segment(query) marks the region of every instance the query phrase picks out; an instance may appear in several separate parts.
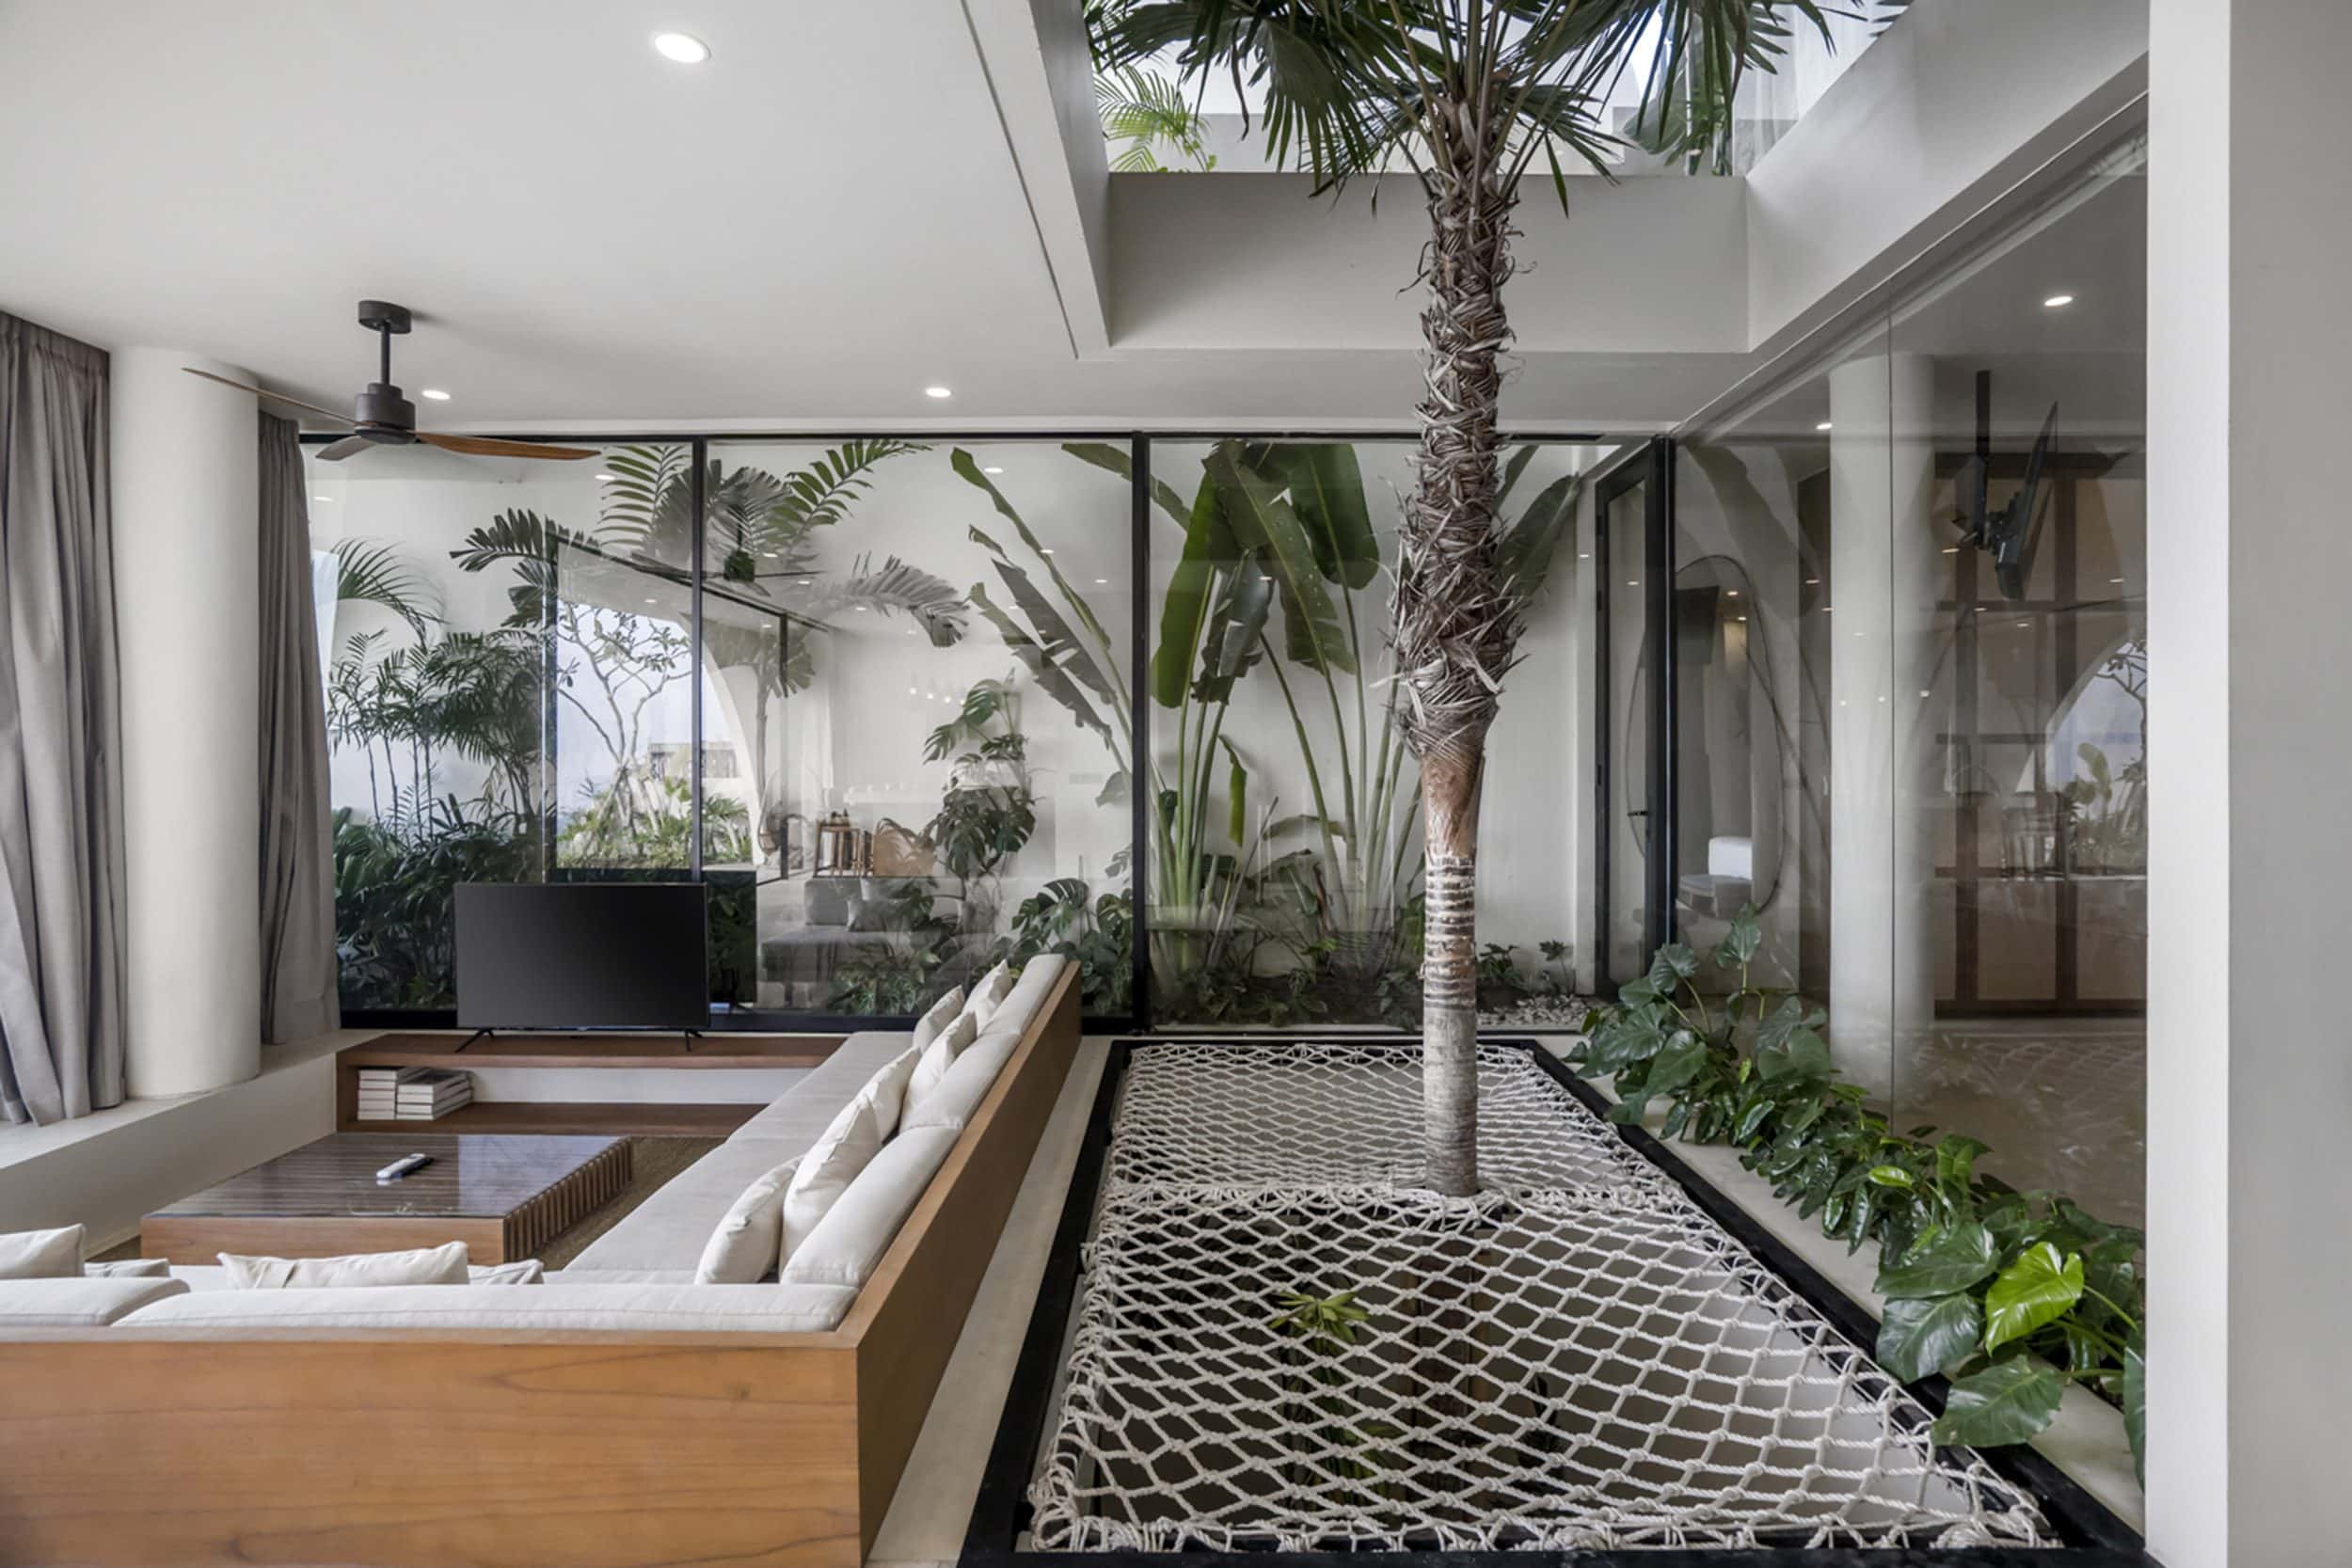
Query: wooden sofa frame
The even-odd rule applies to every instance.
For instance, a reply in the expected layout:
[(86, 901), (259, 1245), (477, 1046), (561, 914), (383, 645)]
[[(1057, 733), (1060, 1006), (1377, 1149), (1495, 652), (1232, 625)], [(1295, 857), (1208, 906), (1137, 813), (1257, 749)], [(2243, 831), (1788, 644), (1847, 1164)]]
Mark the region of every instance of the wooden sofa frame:
[(857, 1568), (875, 1538), (1072, 1061), (1079, 1037), (1078, 967), (1071, 963), (842, 1323), (830, 1333), (595, 1332), (573, 1330), (75, 1330), (0, 1342), (0, 1564), (358, 1564), (399, 1568), (614, 1568), (765, 1564)]

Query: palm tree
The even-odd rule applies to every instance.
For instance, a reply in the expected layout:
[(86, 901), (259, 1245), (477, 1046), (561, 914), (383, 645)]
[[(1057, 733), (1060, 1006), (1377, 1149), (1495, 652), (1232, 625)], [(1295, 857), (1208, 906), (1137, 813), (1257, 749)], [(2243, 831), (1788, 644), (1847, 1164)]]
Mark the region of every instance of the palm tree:
[(1415, 484), (1405, 504), (1391, 608), (1402, 732), (1421, 766), (1425, 899), (1423, 1041), (1427, 1184), (1460, 1196), (1478, 1191), (1475, 974), (1476, 847), (1486, 740), (1523, 626), (1523, 603), (1498, 539), (1500, 360), (1513, 340), (1502, 295), (1512, 270), (1513, 217), (1523, 176), (1542, 158), (1566, 211), (1561, 151), (1598, 167), (1623, 141), (1601, 122), (1613, 87), (1629, 72), (1642, 90), (1628, 136), (1651, 152), (1721, 165), (1729, 143), (1731, 100), (1745, 70), (1770, 69), (1789, 37), (1788, 12), (1828, 34), (1818, 0), (1102, 0), (1089, 14), (1098, 64), (1108, 71), (1170, 56), (1184, 82), (1218, 72), (1263, 92), (1263, 130), (1271, 160), (1311, 171), (1319, 192), (1395, 168), (1419, 179), (1432, 227), (1422, 264), (1425, 381)]

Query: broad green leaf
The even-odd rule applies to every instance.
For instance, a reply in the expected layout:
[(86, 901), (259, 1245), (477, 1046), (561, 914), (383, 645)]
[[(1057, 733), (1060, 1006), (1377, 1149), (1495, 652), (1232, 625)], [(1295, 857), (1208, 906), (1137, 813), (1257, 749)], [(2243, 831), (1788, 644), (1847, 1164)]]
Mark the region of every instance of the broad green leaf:
[(1561, 541), (1573, 521), (1581, 477), (1570, 474), (1553, 482), (1538, 494), (1519, 519), (1503, 532), (1498, 544), (1496, 568), (1506, 595), (1523, 605), (1533, 600), (1542, 590)]
[(1036, 679), (1040, 688), (1067, 709), (1081, 725), (1096, 733), (1116, 751), (1120, 742), (1083, 692), (1056, 661), (1010, 615), (991, 600), (981, 586), (975, 584), (969, 599), (996, 630), (1005, 644)]
[[(997, 513), (1010, 523), (1027, 548), (1037, 557), (1064, 604), (1092, 638), (1096, 649), (1106, 660), (1110, 656), (1111, 639), (1090, 605), (1072, 588), (1047, 549), (994, 483), (982, 471), (968, 451), (958, 447), (951, 451), (951, 467), (958, 475), (987, 493)], [(1007, 559), (1003, 550), (976, 528), (970, 531), (971, 537), (986, 546), (1002, 562)], [(1051, 643), (1053, 639), (1046, 635), (1043, 640)]]
[(1708, 1050), (1708, 1042), (1692, 1030), (1677, 1030), (1654, 1056), (1645, 1088), (1648, 1095), (1666, 1094), (1688, 1085), (1697, 1074), (1707, 1060)]
[(1750, 961), (1760, 948), (1762, 938), (1760, 924), (1753, 905), (1745, 905), (1734, 918), (1724, 938), (1716, 950), (1715, 960), (1720, 967), (1736, 968)]
[(1677, 988), (1678, 983), (1695, 974), (1698, 967), (1697, 956), (1690, 947), (1680, 943), (1669, 943), (1658, 949), (1646, 977), (1656, 991), (1662, 995), (1671, 995)]
[(2028, 1249), (2002, 1271), (1986, 1294), (1985, 1349), (1990, 1351), (2026, 1335), (2065, 1314), (2082, 1297), (2083, 1265), (2079, 1255), (2061, 1256), (2056, 1246), (2044, 1242)]
[(1781, 1003), (1768, 1013), (1759, 1023), (1756, 1042), (1759, 1051), (1776, 1049), (1785, 1043), (1790, 1034), (1806, 1021), (1802, 1000), (1792, 995), (1783, 999)]
[(1871, 1168), (1867, 1174), (1867, 1180), (1880, 1186), (1909, 1191), (1914, 1185), (1914, 1180), (1909, 1172), (1899, 1166), (1891, 1164), (1881, 1164)]
[(1204, 462), (1237, 544), (1263, 548), (1267, 567), (1279, 586), (1285, 630), (1285, 652), (1293, 661), (1319, 671), (1353, 673), (1356, 667), (1332, 600), (1316, 564), (1312, 546), (1294, 507), (1281, 496), (1279, 483), (1243, 461), (1234, 442), (1219, 444)]
[(1228, 700), (1236, 681), (1258, 661), (1263, 643), (1263, 633), (1274, 603), (1275, 586), (1255, 551), (1250, 551), (1227, 574), (1202, 631), (1199, 672), (1190, 688), (1195, 699), (1213, 704)]
[(2143, 1354), (2137, 1344), (2127, 1348), (2124, 1358), (2122, 1400), (2126, 1430), (2135, 1460), (2136, 1473), (2141, 1485), (2145, 1489), (2145, 1421), (2146, 1370)]
[(1881, 1366), (1906, 1384), (1932, 1374), (1954, 1370), (1975, 1352), (1982, 1324), (1981, 1311), (1974, 1295), (1963, 1291), (1944, 1296), (1897, 1299), (1887, 1302), (1874, 1354)]
[(1150, 668), (1153, 700), (1166, 708), (1183, 707), (1217, 577), (1236, 565), (1242, 552), (1227, 522), (1216, 484), (1204, 479), (1197, 494), (1187, 525), (1184, 548), (1173, 569), (1162, 601), (1159, 639)]
[(1952, 1132), (1941, 1139), (1936, 1146), (1937, 1172), (1938, 1180), (1947, 1185), (1964, 1190), (1971, 1180), (1975, 1159), (1989, 1150), (1990, 1147), (1975, 1139)]
[(1247, 846), (1248, 799), (1249, 774), (1239, 754), (1231, 742), (1220, 736), (1219, 741), (1229, 757), (1229, 835), (1236, 845)]
[(1351, 590), (1367, 588), (1380, 574), (1380, 546), (1370, 519), (1361, 474), (1354, 446), (1346, 443), (1304, 443), (1277, 448), (1274, 461), (1287, 480), (1292, 504), (1309, 537), (1319, 572), (1328, 580)]
[(1934, 1297), (1967, 1289), (1995, 1273), (1997, 1258), (1992, 1235), (1980, 1225), (1971, 1222), (1927, 1234), (1895, 1264), (1882, 1263), (1875, 1287), (1881, 1295), (1890, 1299)]
[(1952, 1384), (1945, 1412), (1932, 1426), (1931, 1438), (1935, 1443), (1990, 1447), (2024, 1442), (2047, 1428), (2059, 1408), (2064, 1384), (2054, 1369), (2026, 1357), (2018, 1356), (1995, 1362)]

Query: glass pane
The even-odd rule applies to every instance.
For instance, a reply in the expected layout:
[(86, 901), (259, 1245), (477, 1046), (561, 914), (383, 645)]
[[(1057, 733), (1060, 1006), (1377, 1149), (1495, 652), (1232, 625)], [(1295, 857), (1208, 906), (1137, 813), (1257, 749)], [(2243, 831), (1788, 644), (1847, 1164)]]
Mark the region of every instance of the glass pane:
[[(1422, 848), (1417, 768), (1391, 713), (1393, 664), (1386, 639), (1401, 496), (1412, 483), (1407, 442), (1267, 442), (1155, 443), (1150, 687), (1153, 782), (1149, 844), (1153, 1021), (1180, 1024), (1410, 1023), (1418, 1017)], [(1567, 804), (1572, 594), (1551, 576), (1577, 501), (1571, 448), (1532, 445), (1510, 467), (1503, 525), (1529, 546), (1529, 631), (1489, 743), (1479, 906), (1481, 942), (1489, 944), (1481, 1007), (1499, 1018), (1565, 989), (1572, 879)]]
[(1638, 484), (1611, 499), (1601, 519), (1608, 650), (1607, 745), (1608, 765), (1607, 867), (1604, 993), (1641, 975), (1649, 965), (1648, 860), (1651, 841), (1649, 816), (1652, 736), (1649, 716), (1649, 622), (1645, 588), (1646, 484)]
[(1127, 800), (1130, 499), (1127, 446), (994, 442), (961, 448), (874, 439), (837, 445), (713, 442), (704, 617), (706, 861), (712, 874), (743, 878), (746, 999), (762, 1008), (864, 1015), (906, 1015), (1004, 957), (1063, 949), (1081, 960), (1088, 1011), (1114, 1017), (1131, 1009)]

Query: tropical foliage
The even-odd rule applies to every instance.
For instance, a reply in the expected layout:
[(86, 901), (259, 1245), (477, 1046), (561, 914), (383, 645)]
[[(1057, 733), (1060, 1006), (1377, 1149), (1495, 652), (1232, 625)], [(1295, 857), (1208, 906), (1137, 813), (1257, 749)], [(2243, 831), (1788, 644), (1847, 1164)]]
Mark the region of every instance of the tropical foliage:
[(1120, 173), (1168, 172), (1172, 166), (1203, 172), (1216, 168), (1216, 157), (1205, 150), (1204, 124), (1176, 82), (1157, 71), (1137, 66), (1128, 66), (1098, 75), (1095, 84), (1096, 107), (1107, 139), (1118, 147), (1110, 158), (1110, 168)]
[(1828, 1016), (1792, 993), (1751, 986), (1749, 969), (1762, 941), (1755, 911), (1746, 909), (1710, 957), (1730, 992), (1711, 1000), (1697, 982), (1703, 957), (1681, 943), (1660, 948), (1646, 975), (1595, 1015), (1588, 1038), (1569, 1059), (1587, 1076), (1611, 1077), (1616, 1120), (1638, 1124), (1662, 1101), (1661, 1136), (1740, 1148), (1743, 1164), (1851, 1251), (1870, 1241), (1881, 1248), (1876, 1289), (1886, 1303), (1876, 1350), (1881, 1366), (1906, 1382), (1940, 1375), (1951, 1379), (1935, 1440), (1980, 1447), (2023, 1442), (2051, 1424), (2068, 1382), (2081, 1383), (2122, 1406), (2137, 1458), (2144, 1435), (2144, 1238), (2137, 1230), (2099, 1221), (2058, 1193), (2014, 1191), (1975, 1171), (1986, 1144), (1926, 1126), (1897, 1132), (1858, 1086), (1839, 1079), (1821, 1032)]
[(1660, 153), (1697, 158), (1727, 138), (1736, 89), (1746, 70), (1770, 68), (1786, 44), (1788, 15), (1827, 30), (1817, 0), (1394, 0), (1384, 6), (1272, 0), (1103, 0), (1087, 13), (1098, 69), (1115, 70), (1171, 56), (1182, 82), (1218, 72), (1263, 96), (1259, 124), (1271, 163), (1306, 168), (1324, 190), (1398, 166), (1411, 172), (1427, 205), (1431, 239), (1422, 253), (1424, 376), (1416, 483), (1405, 506), (1391, 604), (1398, 734), (1420, 764), (1426, 919), (1422, 973), (1424, 1076), (1429, 1105), (1426, 1181), (1451, 1195), (1476, 1192), (1476, 864), (1486, 743), (1524, 625), (1500, 528), (1502, 364), (1514, 341), (1503, 301), (1521, 178), (1541, 158), (1567, 211), (1561, 153), (1603, 168), (1621, 141), (1604, 120), (1612, 89), (1631, 69), (1644, 87), (1630, 135)]

